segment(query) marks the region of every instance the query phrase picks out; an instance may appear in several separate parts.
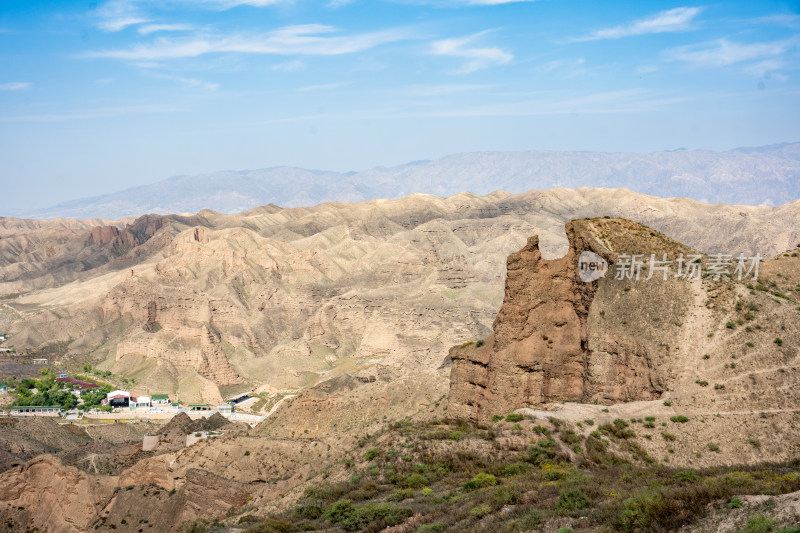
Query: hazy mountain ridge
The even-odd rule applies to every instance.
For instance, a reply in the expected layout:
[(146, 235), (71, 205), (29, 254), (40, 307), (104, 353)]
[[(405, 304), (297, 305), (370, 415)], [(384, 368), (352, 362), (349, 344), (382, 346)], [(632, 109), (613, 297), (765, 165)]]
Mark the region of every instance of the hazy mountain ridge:
[(224, 171), (192, 176), (180, 176), (110, 194), (67, 202), (45, 209), (18, 214), (30, 218), (79, 218), (136, 216), (146, 213), (194, 213), (206, 208), (225, 213), (236, 213), (270, 203), (287, 207), (309, 206), (332, 201), (354, 202), (379, 198), (397, 199), (417, 192), (449, 197), (465, 190), (482, 196), (498, 189), (517, 194), (529, 190), (556, 187), (625, 187), (637, 192), (664, 197), (687, 197), (710, 203), (779, 205), (800, 198), (800, 142), (759, 147), (738, 148), (728, 151), (685, 150), (645, 153), (610, 153), (535, 151), (519, 152), (481, 152), (454, 154), (430, 161), (417, 161), (394, 167), (380, 167), (360, 172), (345, 173), (287, 167), (237, 171)]

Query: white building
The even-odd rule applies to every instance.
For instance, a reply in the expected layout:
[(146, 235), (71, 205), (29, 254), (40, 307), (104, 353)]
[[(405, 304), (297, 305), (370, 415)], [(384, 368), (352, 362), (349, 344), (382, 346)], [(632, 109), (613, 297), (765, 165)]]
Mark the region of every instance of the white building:
[(151, 398), (148, 396), (140, 396), (136, 398), (135, 406), (138, 407), (150, 407), (151, 405)]

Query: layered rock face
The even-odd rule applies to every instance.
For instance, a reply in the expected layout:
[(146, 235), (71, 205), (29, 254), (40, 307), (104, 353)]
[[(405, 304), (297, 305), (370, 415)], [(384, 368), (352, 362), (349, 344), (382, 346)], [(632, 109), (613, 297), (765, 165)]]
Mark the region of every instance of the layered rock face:
[[(542, 259), (538, 236), (530, 237), (524, 248), (508, 257), (504, 302), (493, 324), (493, 333), (485, 342), (452, 348), (450, 354), (453, 361), (449, 409), (452, 416), (478, 421), (522, 407), (536, 407), (547, 403), (569, 401), (610, 403), (658, 398), (665, 388), (664, 384), (669, 375), (669, 368), (656, 369), (661, 356), (656, 339), (641, 329), (617, 327), (628, 322), (599, 324), (614, 308), (614, 300), (626, 291), (611, 269), (626, 245), (638, 254), (667, 247), (683, 250), (680, 245), (657, 238), (651, 230), (625, 220), (604, 220), (595, 223), (580, 219), (565, 225), (570, 247), (562, 258), (551, 260)], [(586, 282), (579, 276), (579, 257), (584, 252), (592, 252), (609, 266), (605, 277)], [(687, 288), (654, 277), (650, 298), (659, 298), (672, 294), (679, 303)], [(651, 237), (626, 241), (617, 237), (627, 235)], [(643, 333), (651, 342), (640, 339)], [(601, 310), (592, 314), (593, 306)], [(602, 294), (601, 302), (594, 302)]]

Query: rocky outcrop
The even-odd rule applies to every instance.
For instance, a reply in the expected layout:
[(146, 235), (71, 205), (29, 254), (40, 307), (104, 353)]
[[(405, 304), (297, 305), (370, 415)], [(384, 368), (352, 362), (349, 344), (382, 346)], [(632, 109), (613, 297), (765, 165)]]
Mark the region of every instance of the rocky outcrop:
[(565, 225), (570, 247), (562, 258), (551, 260), (542, 259), (538, 236), (531, 237), (524, 248), (508, 257), (504, 302), (494, 322), (493, 333), (485, 342), (457, 347), (450, 350), (452, 362), (449, 412), (455, 417), (481, 420), (522, 407), (537, 407), (551, 402), (590, 401), (614, 402), (657, 398), (664, 389), (651, 361), (649, 347), (625, 336), (618, 336), (606, 329), (603, 337), (599, 339), (590, 326), (590, 310), (599, 288), (614, 281), (603, 277), (586, 283), (579, 275), (579, 257), (583, 251), (593, 252), (612, 266), (618, 255), (587, 221), (576, 221)]
[(33, 461), (4, 473), (0, 478), (0, 518), (5, 524), (18, 523), (57, 533), (76, 533), (89, 530), (91, 525), (101, 516), (103, 510), (108, 504), (117, 482), (117, 478), (108, 476), (92, 476), (72, 467), (64, 465), (59, 459), (49, 455), (41, 455)]

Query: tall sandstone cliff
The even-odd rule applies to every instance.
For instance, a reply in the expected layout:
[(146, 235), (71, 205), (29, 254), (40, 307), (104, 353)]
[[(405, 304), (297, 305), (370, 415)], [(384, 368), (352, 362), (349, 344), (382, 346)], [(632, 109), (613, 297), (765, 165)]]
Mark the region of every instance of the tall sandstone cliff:
[[(692, 284), (669, 275), (666, 281), (659, 273), (648, 280), (649, 263), (643, 264), (640, 280), (617, 280), (613, 266), (622, 254), (643, 254), (646, 262), (652, 252), (660, 259), (665, 252), (671, 257), (696, 252), (642, 225), (623, 219), (584, 219), (565, 225), (570, 247), (563, 257), (551, 260), (542, 259), (538, 236), (531, 237), (522, 249), (508, 257), (504, 301), (493, 325), (493, 333), (485, 342), (469, 343), (451, 349), (452, 367), (449, 411), (452, 416), (480, 421), (524, 407), (539, 407), (548, 403), (569, 401), (609, 403), (660, 398), (675, 373), (669, 364), (669, 341), (681, 334), (687, 309), (692, 297)], [(583, 251), (594, 252), (610, 264), (606, 276), (586, 283), (579, 275), (579, 257)]]

